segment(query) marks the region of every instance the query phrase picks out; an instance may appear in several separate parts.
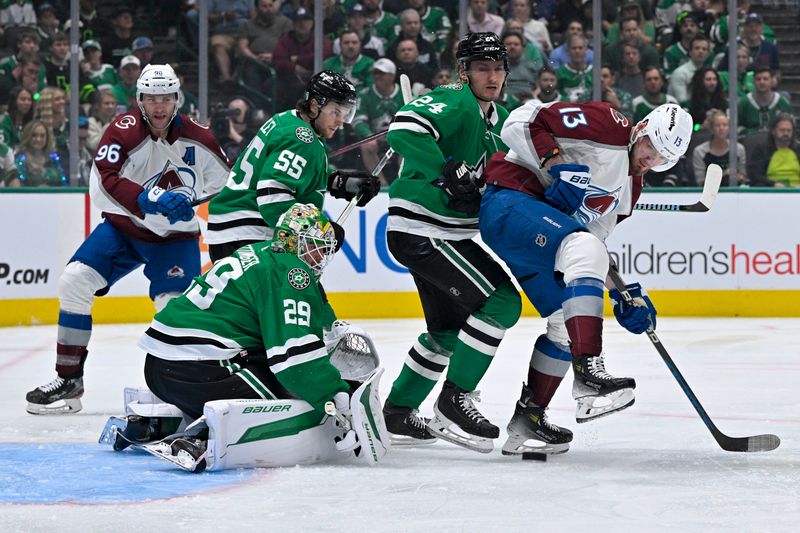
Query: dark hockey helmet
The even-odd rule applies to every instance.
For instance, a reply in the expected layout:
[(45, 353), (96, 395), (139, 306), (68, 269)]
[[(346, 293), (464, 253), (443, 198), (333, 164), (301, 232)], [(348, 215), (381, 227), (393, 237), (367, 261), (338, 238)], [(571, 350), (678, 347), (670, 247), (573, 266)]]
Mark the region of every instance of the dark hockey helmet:
[(355, 87), (344, 75), (328, 70), (323, 70), (314, 75), (307, 84), (304, 96), (304, 101), (309, 108), (312, 99), (316, 100), (320, 110), (329, 102), (334, 102), (340, 104), (344, 109), (346, 115), (344, 118), (344, 123), (350, 123), (355, 113), (357, 105), (357, 96)]
[(494, 32), (481, 32), (477, 33), (470, 33), (463, 39), (459, 42), (456, 53), (456, 57), (465, 72), (469, 70), (470, 62), (474, 60), (503, 61), (505, 69), (508, 73), (507, 49), (499, 37)]

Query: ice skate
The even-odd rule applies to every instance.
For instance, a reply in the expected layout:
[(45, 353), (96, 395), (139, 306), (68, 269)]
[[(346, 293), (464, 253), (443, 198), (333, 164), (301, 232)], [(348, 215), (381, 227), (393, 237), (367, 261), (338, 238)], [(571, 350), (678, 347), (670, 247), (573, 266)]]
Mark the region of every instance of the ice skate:
[(395, 405), (388, 401), (384, 404), (383, 414), (387, 429), (391, 436), (391, 445), (408, 446), (433, 444), (437, 439), (429, 430), (427, 426), (429, 419), (418, 416), (418, 411), (410, 408)]
[(536, 406), (529, 403), (533, 392), (524, 384), (520, 399), (516, 404), (514, 414), (507, 427), (508, 438), (502, 448), (502, 455), (518, 455), (529, 452), (548, 454), (558, 454), (567, 452), (574, 435), (570, 430), (550, 423), (546, 414), (546, 408)]
[(82, 408), (80, 399), (84, 392), (82, 377), (74, 378), (64, 378), (57, 376), (54, 380), (47, 384), (40, 386), (26, 394), (27, 405), (26, 411), (31, 414), (70, 414), (79, 412)]
[(577, 423), (584, 423), (626, 408), (632, 406), (635, 400), (633, 390), (636, 386), (634, 378), (620, 378), (610, 375), (605, 369), (603, 355), (596, 356), (582, 356), (574, 357), (572, 363), (574, 374), (574, 378), (572, 394), (577, 401), (576, 419)]
[(488, 421), (474, 406), (474, 401), (479, 401), (479, 391), (468, 392), (458, 387), (446, 379), (441, 393), (434, 405), (435, 416), (428, 425), (430, 432), (434, 435), (454, 444), (482, 453), (490, 453), (493, 449), (492, 439), (499, 437), (499, 428)]
[(207, 442), (201, 439), (190, 437), (180, 437), (173, 440), (163, 440), (155, 443), (142, 445), (141, 449), (159, 458), (172, 463), (184, 470), (195, 473), (200, 473), (204, 471), (207, 465), (206, 459), (207, 447)]

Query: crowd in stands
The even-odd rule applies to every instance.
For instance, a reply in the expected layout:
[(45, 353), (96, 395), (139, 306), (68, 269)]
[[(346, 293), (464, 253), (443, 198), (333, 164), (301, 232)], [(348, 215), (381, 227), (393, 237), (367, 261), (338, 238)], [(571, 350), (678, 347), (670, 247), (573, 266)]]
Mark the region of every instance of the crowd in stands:
[[(500, 36), (508, 50), (509, 75), (502, 104), (511, 110), (530, 100), (582, 102), (592, 99), (594, 68), (600, 68), (601, 97), (635, 122), (662, 103), (677, 102), (691, 113), (696, 129), (687, 155), (672, 171), (646, 176), (648, 186), (701, 186), (707, 164), (716, 163), (727, 169), (729, 152), (728, 51), (727, 3), (723, 0), (603, 0), (601, 21), (593, 24), (591, 0), (468, 0), (466, 22), (469, 31), (493, 31)], [(167, 0), (127, 3), (121, 0), (80, 0), (80, 78), (78, 84), (82, 114), (79, 122), (81, 171), (70, 179), (65, 172), (69, 161), (67, 100), (69, 93), (69, 0), (0, 0), (0, 180), (7, 186), (86, 185), (93, 151), (113, 117), (135, 107), (136, 78), (149, 62), (197, 62), (199, 13), (195, 0)], [(323, 67), (346, 75), (359, 90), (359, 110), (353, 122), (330, 143), (332, 150), (385, 130), (402, 102), (398, 82), (400, 74), (409, 76), (415, 96), (457, 80), (455, 50), (459, 37), (458, 2), (446, 0), (323, 0)], [(266, 117), (295, 105), (314, 69), (314, 17), (312, 0), (208, 0), (211, 112), (211, 128), (230, 157), (236, 158)], [(775, 34), (747, 0), (738, 1), (737, 93), (738, 103), (737, 184), (756, 186), (800, 186), (800, 153), (794, 133), (795, 122), (789, 94), (781, 89), (781, 68)], [(372, 168), (387, 145), (376, 139), (331, 163), (339, 166)], [(184, 86), (184, 113), (197, 113), (196, 85)], [(603, 33), (601, 54), (592, 49), (595, 30)], [(387, 184), (397, 170), (389, 166), (381, 176)], [(179, 76), (191, 71), (176, 63)]]

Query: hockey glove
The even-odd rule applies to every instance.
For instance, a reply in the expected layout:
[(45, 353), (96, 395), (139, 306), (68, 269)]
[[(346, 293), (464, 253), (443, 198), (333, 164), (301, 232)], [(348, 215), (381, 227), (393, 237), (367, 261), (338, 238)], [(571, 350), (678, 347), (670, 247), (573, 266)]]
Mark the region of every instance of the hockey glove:
[(554, 181), (545, 191), (545, 198), (548, 204), (571, 217), (579, 209), (582, 204), (586, 189), (591, 181), (590, 170), (588, 166), (579, 164), (556, 164), (549, 169)]
[(146, 214), (154, 214), (158, 213), (166, 216), (171, 224), (181, 221), (190, 221), (194, 216), (194, 211), (188, 198), (184, 195), (177, 193), (166, 191), (159, 187), (142, 190), (137, 199), (138, 203), (142, 211)]
[(338, 392), (333, 399), (333, 411), (331, 412), (329, 406), (326, 406), (326, 411), (337, 419), (337, 423), (345, 432), (344, 437), (335, 439), (335, 444), (337, 451), (346, 453), (355, 451), (360, 445), (356, 432), (352, 428), (352, 414), (350, 408), (350, 398), (348, 394), (344, 392)]
[(442, 188), (448, 197), (448, 207), (454, 210), (463, 212), (474, 217), (479, 212), (481, 199), (481, 189), (485, 183), (463, 162), (448, 160), (443, 167), (441, 178), (435, 183)]
[(625, 302), (619, 290), (613, 288), (609, 292), (609, 297), (613, 306), (613, 310), (619, 324), (629, 331), (635, 334), (640, 334), (644, 332), (649, 328), (656, 329), (656, 311), (647, 293), (638, 282), (632, 284), (626, 285), (626, 289), (633, 299), (633, 303), (629, 304)]
[(349, 170), (336, 170), (329, 176), (328, 183), (328, 190), (334, 198), (339, 198), (349, 201), (356, 197), (360, 198), (357, 205), (362, 208), (372, 199), (377, 195), (380, 190), (380, 183), (379, 178), (363, 171)]

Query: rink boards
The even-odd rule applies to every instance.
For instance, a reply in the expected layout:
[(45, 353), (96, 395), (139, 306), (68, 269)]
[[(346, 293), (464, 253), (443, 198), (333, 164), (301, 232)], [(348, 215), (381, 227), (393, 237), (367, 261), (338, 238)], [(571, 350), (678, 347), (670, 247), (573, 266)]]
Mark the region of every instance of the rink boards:
[[(619, 226), (607, 243), (626, 280), (641, 282), (651, 294), (662, 316), (800, 316), (800, 216), (798, 191), (768, 191), (722, 192), (710, 213), (639, 212)], [(57, 316), (57, 282), (65, 263), (101, 218), (84, 192), (3, 192), (0, 196), (0, 223), (4, 229), (0, 251), (0, 325), (54, 323)], [(421, 310), (411, 276), (389, 254), (385, 236), (388, 196), (383, 192), (365, 208), (356, 210), (346, 222), (347, 238), (342, 250), (326, 271), (322, 281), (340, 318), (372, 318), (421, 317)], [(153, 315), (152, 303), (147, 297), (147, 282), (140, 269), (117, 284), (106, 297), (98, 298), (93, 315), (95, 323), (147, 322)], [(645, 193), (640, 201), (650, 203), (694, 203), (700, 192)], [(325, 208), (335, 219), (345, 206), (344, 201), (328, 199)], [(207, 246), (200, 240), (203, 260), (208, 263)], [(206, 212), (205, 205), (198, 211), (204, 227)], [(533, 307), (526, 305), (525, 314), (534, 315)]]

